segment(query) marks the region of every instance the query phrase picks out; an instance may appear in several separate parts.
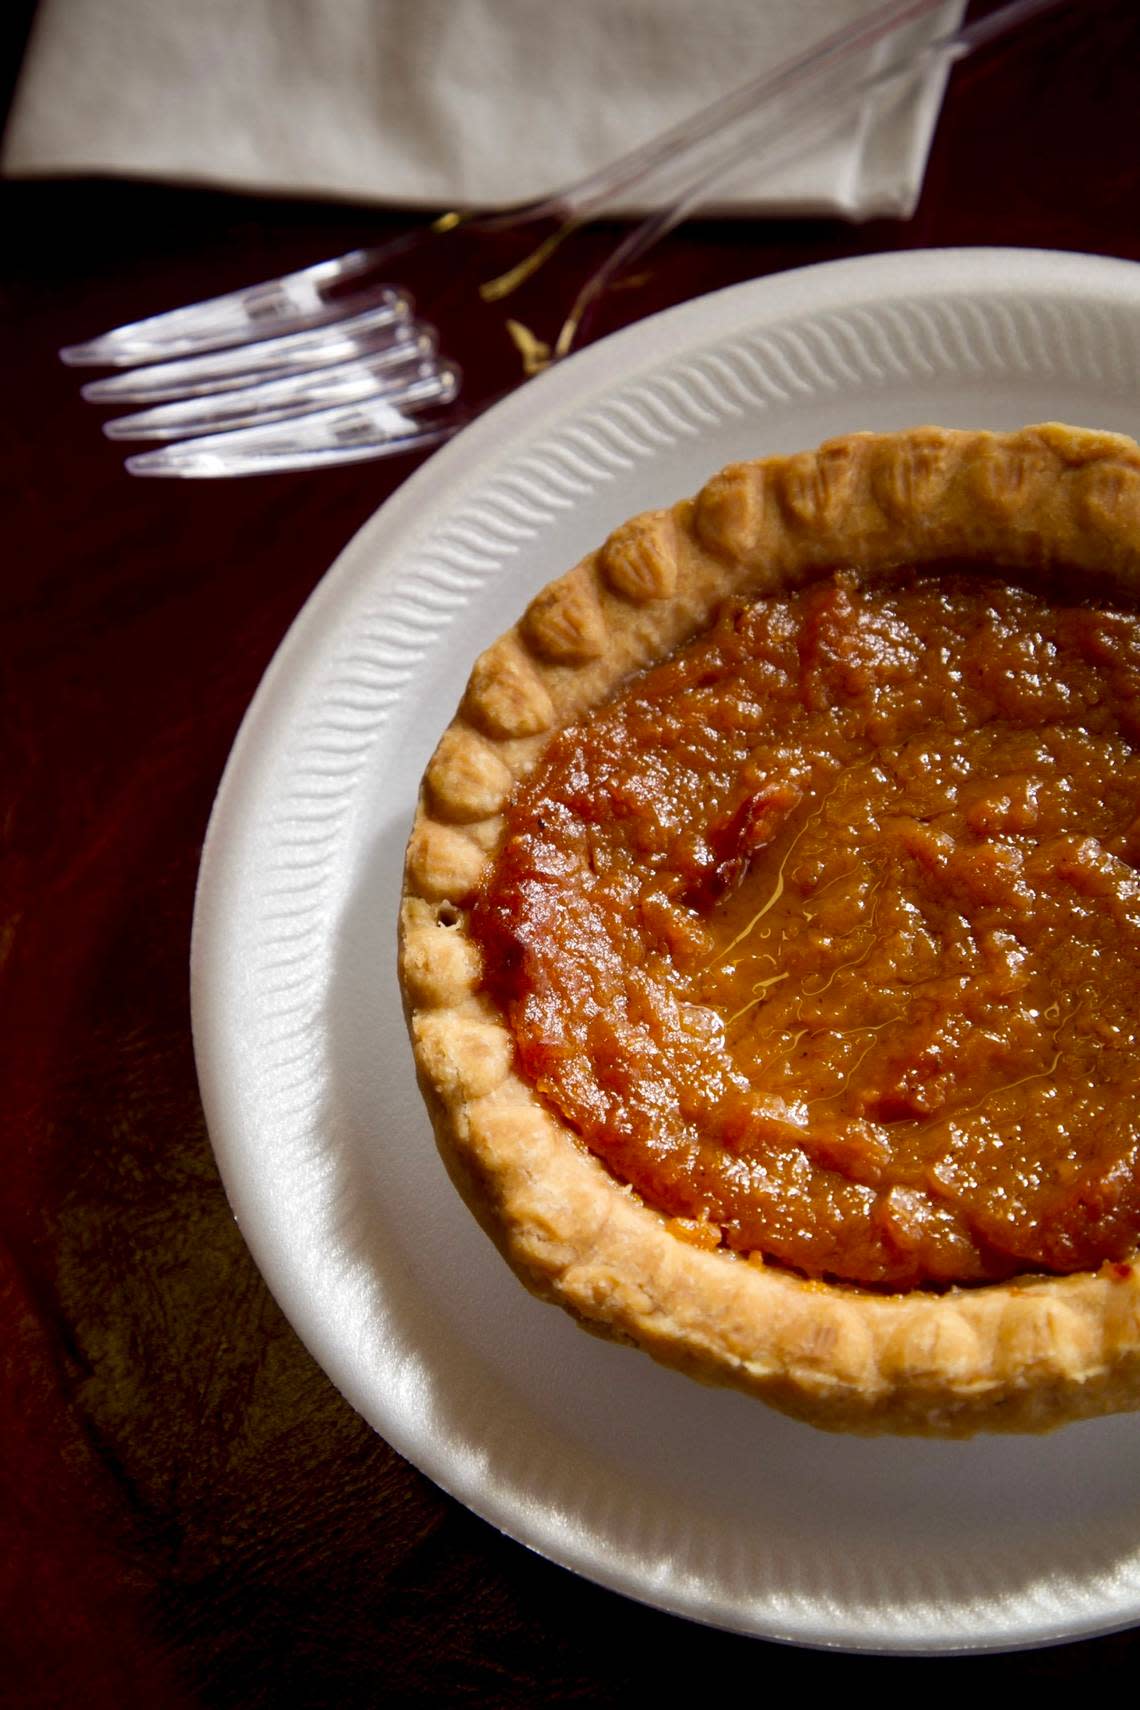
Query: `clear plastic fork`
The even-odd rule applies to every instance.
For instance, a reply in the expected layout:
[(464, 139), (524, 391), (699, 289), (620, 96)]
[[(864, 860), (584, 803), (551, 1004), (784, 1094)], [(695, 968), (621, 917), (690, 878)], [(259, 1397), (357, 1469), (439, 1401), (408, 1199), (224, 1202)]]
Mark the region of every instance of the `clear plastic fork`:
[(581, 286), (549, 347), (531, 336), (528, 352), (556, 362), (581, 341), (604, 293), (741, 163), (761, 153), (767, 167), (778, 166), (850, 118), (853, 105), (942, 61), (948, 66), (1062, 0), (1015, 0), (961, 30), (940, 35), (853, 75), (852, 62), (944, 6), (944, 0), (888, 0), (801, 55), (558, 195), (498, 214), (451, 214), (376, 249), (362, 250), (227, 295), (128, 325), (60, 353), (65, 362), (127, 368), (83, 388), (93, 402), (145, 403), (147, 408), (104, 424), (111, 437), (177, 441), (126, 460), (133, 473), (202, 476), (317, 467), (429, 447), (458, 430), (476, 412), (457, 403), (461, 377), (456, 365), (439, 357), (432, 329), (415, 320), (410, 296), (391, 277), (416, 265), (445, 273), (459, 232), (486, 238), (521, 232), (530, 246), (520, 262), (480, 288), (479, 303), (495, 305), (527, 283), (571, 233), (636, 190), (660, 201), (658, 210), (631, 228)]

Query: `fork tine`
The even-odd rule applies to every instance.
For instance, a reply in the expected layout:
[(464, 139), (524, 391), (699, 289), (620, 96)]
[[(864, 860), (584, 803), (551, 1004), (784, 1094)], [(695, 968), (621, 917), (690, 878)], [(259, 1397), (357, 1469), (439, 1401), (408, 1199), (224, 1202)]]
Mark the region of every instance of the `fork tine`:
[(409, 411), (452, 402), (459, 393), (460, 373), (454, 365), (419, 359), (394, 369), (380, 356), (301, 375), (266, 381), (252, 387), (175, 402), (105, 422), (102, 431), (115, 440), (143, 439), (174, 440), (189, 434), (205, 434), (265, 424), (337, 405), (382, 398)]
[(327, 326), (107, 376), (82, 387), (82, 396), (90, 402), (153, 403), (246, 386), (259, 377), (294, 374), (313, 368), (344, 362), (380, 349), (405, 352), (428, 335), (435, 337), (431, 330), (411, 319), (411, 300), (403, 296), (397, 306), (383, 305)]
[(292, 471), (362, 461), (430, 448), (453, 436), (470, 417), (457, 409), (439, 419), (420, 421), (382, 399), (314, 412), (261, 427), (203, 436), (126, 458), (126, 469), (136, 475), (205, 478)]
[[(341, 316), (345, 301), (329, 300), (325, 291), (375, 270), (408, 249), (407, 237), (374, 249), (360, 249), (227, 294), (125, 324), (91, 340), (60, 349), (59, 356), (67, 365), (124, 367), (190, 355), (246, 341), (252, 336), (301, 331)], [(397, 288), (385, 284), (372, 290), (379, 300), (402, 297)]]

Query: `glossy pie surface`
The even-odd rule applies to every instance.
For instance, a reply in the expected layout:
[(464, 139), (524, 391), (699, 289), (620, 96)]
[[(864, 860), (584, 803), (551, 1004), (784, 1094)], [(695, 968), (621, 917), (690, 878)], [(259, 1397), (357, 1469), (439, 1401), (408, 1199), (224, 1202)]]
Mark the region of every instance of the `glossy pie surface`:
[(726, 602), (711, 629), (557, 736), (508, 809), (502, 846), (471, 914), (487, 987), (508, 1017), (523, 1074), (615, 1175), (657, 1210), (688, 1222), (687, 1237), (783, 1263), (805, 1275), (892, 1289), (1084, 1270), (1129, 1257), (1140, 1233), (1137, 1181), (1140, 864), (1140, 613), (1062, 578), (1036, 592), (980, 568), (941, 567), (862, 580), (851, 568), (757, 603)]

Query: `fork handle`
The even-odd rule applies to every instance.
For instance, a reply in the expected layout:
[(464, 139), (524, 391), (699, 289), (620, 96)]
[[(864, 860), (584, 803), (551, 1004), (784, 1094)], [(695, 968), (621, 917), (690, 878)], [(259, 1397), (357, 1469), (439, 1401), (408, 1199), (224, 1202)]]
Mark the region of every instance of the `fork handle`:
[[(586, 331), (591, 315), (606, 291), (644, 255), (698, 207), (723, 177), (762, 148), (765, 167), (779, 167), (847, 121), (854, 104), (888, 88), (893, 82), (912, 77), (927, 64), (943, 60), (949, 66), (988, 46), (1036, 16), (1065, 4), (1068, 0), (1007, 0), (1006, 4), (984, 18), (940, 36), (850, 85), (840, 81), (850, 46), (830, 53), (797, 82), (792, 99), (774, 111), (769, 105), (724, 128), (717, 147), (684, 172), (670, 204), (649, 214), (624, 236), (582, 287), (553, 347), (556, 360), (566, 355)], [(837, 97), (832, 103), (824, 99), (830, 92)]]
[(585, 178), (540, 201), (479, 221), (490, 229), (504, 229), (522, 215), (525, 219), (553, 216), (580, 221), (612, 207), (633, 190), (642, 190), (662, 168), (674, 168), (681, 156), (690, 157), (699, 170), (703, 145), (712, 142), (719, 146), (740, 125), (754, 119), (785, 96), (806, 92), (810, 99), (829, 74), (900, 30), (943, 8), (946, 0), (884, 0), (863, 16), (840, 27), (809, 48), (748, 82)]

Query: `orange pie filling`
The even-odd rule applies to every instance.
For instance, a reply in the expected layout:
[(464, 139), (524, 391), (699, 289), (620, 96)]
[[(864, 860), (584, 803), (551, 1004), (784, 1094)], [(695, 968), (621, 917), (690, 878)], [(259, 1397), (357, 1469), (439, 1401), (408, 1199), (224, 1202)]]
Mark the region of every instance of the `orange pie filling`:
[(894, 1290), (1098, 1268), (1127, 1260), (1140, 1246), (1140, 957), (1140, 613), (1073, 580), (1033, 590), (994, 571), (954, 566), (863, 580), (849, 569), (777, 598), (725, 605), (712, 629), (556, 737), (508, 807), (504, 842), (471, 914), (487, 986), (511, 1022), (522, 1072), (607, 1167), (690, 1239), (756, 1254), (808, 1276)]

